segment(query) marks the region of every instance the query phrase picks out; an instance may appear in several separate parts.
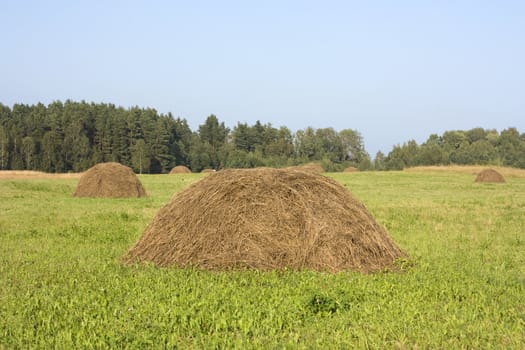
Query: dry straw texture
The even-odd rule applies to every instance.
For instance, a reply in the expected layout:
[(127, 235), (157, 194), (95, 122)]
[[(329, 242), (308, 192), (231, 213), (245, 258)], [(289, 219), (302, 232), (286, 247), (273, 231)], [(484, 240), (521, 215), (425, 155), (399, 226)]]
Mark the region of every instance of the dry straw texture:
[(133, 197), (145, 197), (146, 193), (141, 183), (131, 168), (114, 162), (100, 163), (87, 170), (81, 177), (77, 186), (74, 196), (79, 197), (103, 197), (110, 198)]
[(191, 173), (191, 170), (185, 166), (181, 165), (177, 166), (175, 166), (175, 167), (171, 169), (170, 174), (184, 174)]
[(125, 263), (152, 262), (159, 266), (196, 266), (203, 269), (217, 270), (247, 268), (266, 270), (289, 268), (298, 270), (305, 269), (334, 272), (350, 269), (365, 272), (381, 270), (391, 266), (396, 258), (405, 257), (404, 253), (395, 245), (384, 228), (378, 225), (366, 208), (343, 187), (333, 180), (320, 175), (307, 172), (285, 169), (258, 168), (245, 170), (231, 169), (214, 173), (174, 196), (166, 206), (162, 208), (138, 241), (123, 258)]
[(475, 182), (496, 183), (504, 183), (505, 181), (504, 177), (498, 172), (496, 170), (492, 169), (483, 169), (477, 176), (475, 180)]

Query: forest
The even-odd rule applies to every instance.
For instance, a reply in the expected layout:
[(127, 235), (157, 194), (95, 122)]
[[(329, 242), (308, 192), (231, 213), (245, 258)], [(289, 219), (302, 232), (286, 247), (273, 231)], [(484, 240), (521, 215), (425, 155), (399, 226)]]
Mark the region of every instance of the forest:
[(262, 166), (281, 167), (319, 161), (326, 171), (340, 171), (349, 166), (353, 166), (363, 170), (396, 170), (419, 165), (474, 164), (491, 164), (525, 168), (525, 134), (520, 134), (516, 128), (510, 127), (501, 131), (476, 128), (465, 131), (448, 131), (441, 135), (433, 134), (423, 143), (419, 145), (413, 140), (394, 146), (388, 154), (378, 151), (373, 160), (365, 149), (362, 135), (356, 130), (350, 128), (337, 131), (332, 128), (316, 128), (309, 127), (293, 132), (285, 126), (275, 127), (268, 123), (264, 124), (259, 121), (252, 125), (240, 122), (231, 129), (211, 113), (197, 129), (192, 131), (185, 119), (168, 114), (162, 114), (151, 108), (130, 107), (126, 108), (107, 103), (79, 102), (68, 100), (64, 102), (55, 101), (47, 105), (40, 103), (32, 105), (16, 104), (10, 107), (0, 103), (0, 170), (36, 170), (48, 172), (81, 172), (97, 163), (115, 161), (131, 167), (138, 173), (166, 173), (176, 165), (186, 165), (195, 173), (204, 169), (247, 168)]

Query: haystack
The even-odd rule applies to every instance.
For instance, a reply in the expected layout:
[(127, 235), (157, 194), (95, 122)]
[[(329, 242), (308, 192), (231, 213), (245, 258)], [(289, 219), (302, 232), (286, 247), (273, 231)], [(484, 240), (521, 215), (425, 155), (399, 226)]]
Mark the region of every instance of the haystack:
[(181, 165), (177, 166), (175, 166), (175, 167), (171, 169), (170, 174), (184, 174), (191, 173), (191, 170), (185, 166)]
[(76, 197), (104, 197), (109, 198), (132, 197), (145, 197), (146, 193), (141, 183), (131, 168), (115, 162), (107, 162), (98, 164), (89, 169), (81, 176), (74, 195)]
[(257, 168), (253, 169), (229, 169), (211, 174), (173, 197), (167, 205), (161, 209), (136, 243), (123, 258), (125, 263), (151, 262), (159, 266), (195, 266), (202, 269), (219, 270), (250, 268), (265, 270), (288, 268), (335, 272), (343, 270), (355, 270), (365, 272), (381, 270), (392, 266), (395, 259), (406, 256), (391, 239), (385, 229), (377, 223), (367, 209), (344, 188), (332, 179), (317, 174), (286, 169)]
[(359, 170), (358, 168), (354, 167), (348, 167), (344, 169), (344, 172), (358, 172)]
[(475, 180), (475, 182), (496, 183), (505, 183), (505, 179), (504, 178), (500, 173), (493, 169), (483, 169), (477, 176)]

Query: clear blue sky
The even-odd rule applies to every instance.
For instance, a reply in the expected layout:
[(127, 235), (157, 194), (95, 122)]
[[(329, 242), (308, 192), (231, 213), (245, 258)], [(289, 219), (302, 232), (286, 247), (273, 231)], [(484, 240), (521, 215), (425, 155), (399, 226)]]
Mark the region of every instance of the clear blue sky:
[(187, 119), (193, 131), (213, 112), (231, 128), (238, 122), (271, 122), (275, 127), (284, 125), (295, 131), (309, 126), (357, 129), (363, 135), (366, 148), (373, 158), (378, 148), (387, 153), (395, 144), (414, 139), (420, 144), (432, 133), (477, 127), (501, 129), (512, 126), (525, 133), (525, 1), (450, 1), (444, 0), (382, 1), (45, 1), (1, 0), (0, 5), (0, 102), (7, 105), (70, 99), (113, 103), (124, 106), (152, 107)]

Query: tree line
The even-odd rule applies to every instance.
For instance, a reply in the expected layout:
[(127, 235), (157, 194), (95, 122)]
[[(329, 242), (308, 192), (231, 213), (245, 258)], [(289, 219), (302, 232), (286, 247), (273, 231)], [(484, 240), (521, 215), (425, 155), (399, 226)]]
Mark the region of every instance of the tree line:
[(81, 172), (98, 163), (113, 161), (129, 166), (139, 173), (166, 173), (176, 165), (186, 165), (196, 173), (206, 168), (219, 169), (227, 167), (244, 168), (263, 166), (281, 167), (319, 161), (327, 171), (337, 171), (351, 165), (366, 170), (372, 167), (370, 158), (364, 147), (362, 135), (357, 131), (350, 129), (337, 131), (332, 128), (307, 128), (294, 133), (285, 126), (277, 128), (268, 123), (264, 124), (259, 121), (252, 125), (240, 122), (231, 130), (214, 115), (210, 116), (193, 132), (185, 119), (168, 114), (158, 113), (155, 109), (134, 107), (128, 108), (118, 107), (112, 104), (67, 101), (55, 101), (46, 106), (40, 103), (34, 105), (14, 104), (11, 108), (0, 103), (0, 170), (38, 170), (48, 172)]
[(386, 157), (381, 151), (376, 154), (374, 161), (375, 168), (379, 170), (398, 170), (408, 167), (416, 166), (457, 164), (458, 165), (496, 165), (525, 168), (525, 133), (520, 134), (516, 128), (510, 127), (499, 132), (492, 129), (475, 128), (465, 131), (458, 130), (445, 132), (441, 135), (433, 134), (423, 143), (419, 145), (413, 140), (394, 146)]
[(176, 165), (186, 165), (195, 173), (207, 168), (215, 169), (228, 168), (248, 168), (261, 166), (282, 167), (319, 161), (326, 171), (340, 171), (349, 165), (364, 170), (396, 170), (419, 165), (477, 164), (482, 165), (499, 165), (525, 168), (525, 134), (520, 134), (516, 128), (511, 127), (501, 131), (476, 128), (466, 131), (458, 130), (445, 132), (441, 135), (433, 134), (421, 145), (413, 140), (394, 146), (387, 156), (379, 150), (372, 161), (364, 146), (363, 138), (358, 131), (351, 129), (337, 131), (332, 128), (307, 128), (293, 132), (285, 126), (276, 127), (256, 121), (253, 125), (238, 123), (231, 130), (213, 114), (207, 117), (197, 130), (192, 131), (185, 119), (168, 114), (158, 113), (154, 108), (118, 107), (113, 104), (68, 101), (55, 101), (46, 106), (40, 103), (34, 105), (14, 104), (11, 108), (0, 103), (0, 170), (38, 170), (48, 172), (81, 172), (100, 162), (114, 161), (129, 166), (139, 173), (166, 173)]

